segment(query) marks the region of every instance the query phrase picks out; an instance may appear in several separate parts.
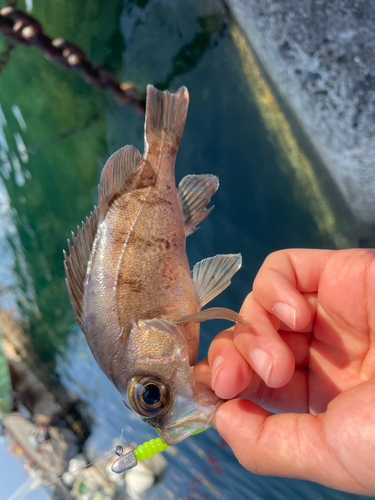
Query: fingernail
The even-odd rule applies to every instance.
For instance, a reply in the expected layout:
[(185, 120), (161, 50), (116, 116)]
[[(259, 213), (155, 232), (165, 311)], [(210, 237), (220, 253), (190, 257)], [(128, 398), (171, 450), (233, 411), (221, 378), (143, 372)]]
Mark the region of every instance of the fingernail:
[(217, 380), (217, 378), (219, 374), (222, 369), (226, 364), (226, 362), (223, 356), (219, 355), (215, 359), (212, 366), (212, 387), (215, 392), (215, 384)]
[(292, 329), (295, 330), (296, 320), (296, 310), (292, 307), (285, 303), (279, 302), (274, 305), (274, 306), (272, 310), (279, 319), (288, 326)]
[(250, 352), (250, 358), (252, 362), (253, 367), (260, 377), (268, 384), (269, 379), (274, 359), (272, 355), (260, 348), (256, 348)]

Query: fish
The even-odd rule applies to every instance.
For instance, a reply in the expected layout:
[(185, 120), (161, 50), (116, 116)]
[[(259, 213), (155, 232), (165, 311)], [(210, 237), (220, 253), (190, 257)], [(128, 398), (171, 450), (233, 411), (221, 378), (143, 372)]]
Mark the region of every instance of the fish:
[(210, 174), (185, 176), (175, 187), (175, 161), (184, 130), (189, 101), (189, 91), (183, 86), (176, 93), (162, 92), (148, 84), (147, 91), (143, 156), (132, 146), (125, 146), (111, 156), (103, 168), (98, 189), (98, 205), (68, 242), (69, 255), (63, 250), (67, 287), (76, 319), (100, 368), (117, 389), (125, 405), (155, 429), (168, 445), (176, 444), (194, 432), (207, 428), (220, 399), (210, 389), (194, 380), (193, 369), (198, 355), (200, 322), (220, 318), (243, 324), (242, 318), (234, 311), (224, 308), (201, 309), (230, 284), (232, 276), (241, 267), (242, 259), (240, 254), (217, 255), (203, 260), (190, 269), (186, 251), (186, 237), (194, 233), (213, 208), (207, 206), (219, 185), (218, 177)]

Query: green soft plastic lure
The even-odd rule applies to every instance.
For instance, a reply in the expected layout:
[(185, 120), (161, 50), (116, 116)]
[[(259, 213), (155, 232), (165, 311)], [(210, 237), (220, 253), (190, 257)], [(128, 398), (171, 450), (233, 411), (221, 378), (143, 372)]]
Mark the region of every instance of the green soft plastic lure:
[[(138, 464), (138, 461), (144, 460), (153, 456), (169, 447), (160, 437), (155, 439), (152, 439), (140, 445), (134, 450), (123, 455), (123, 450), (122, 446), (116, 446), (115, 453), (120, 457), (115, 460), (111, 467), (112, 471), (118, 474), (125, 472)], [(192, 435), (198, 434), (208, 429), (209, 427), (195, 431)]]
[(152, 439), (139, 446), (134, 450), (134, 454), (137, 460), (137, 461), (144, 460), (151, 457), (160, 452), (165, 450), (169, 446), (160, 438), (155, 438), (157, 439)]

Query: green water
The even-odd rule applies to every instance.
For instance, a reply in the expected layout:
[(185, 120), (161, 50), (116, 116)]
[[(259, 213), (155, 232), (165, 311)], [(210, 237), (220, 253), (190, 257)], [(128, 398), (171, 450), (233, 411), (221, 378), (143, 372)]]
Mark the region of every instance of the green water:
[[(100, 2), (96, 0), (71, 2), (39, 0), (31, 11), (51, 37), (64, 37), (81, 46), (91, 61), (100, 64), (104, 63), (117, 72), (121, 81), (131, 81), (143, 91), (148, 82), (174, 91), (181, 85), (188, 86), (191, 104), (176, 169), (177, 182), (186, 174), (213, 173), (220, 177), (220, 188), (214, 199), (215, 209), (199, 231), (189, 238), (187, 246), (190, 264), (218, 253), (242, 252), (244, 264), (230, 288), (217, 299), (216, 304), (239, 309), (264, 258), (273, 250), (288, 247), (335, 247), (335, 237), (321, 230), (310, 200), (305, 199), (303, 191), (265, 122), (255, 101), (236, 46), (231, 36), (231, 18), (222, 2), (149, 0)], [(70, 234), (90, 212), (97, 200), (96, 188), (101, 169), (109, 155), (124, 144), (132, 144), (143, 151), (143, 118), (132, 109), (119, 106), (111, 96), (86, 84), (79, 74), (54, 67), (36, 48), (18, 47), (12, 54), (10, 62), (0, 76), (0, 104), (3, 111), (0, 172), (1, 216), (0, 275), (2, 279), (0, 305), (17, 308), (18, 314), (28, 321), (27, 331), (40, 358), (61, 381), (88, 404), (96, 425), (88, 446), (101, 450), (108, 448), (124, 426), (129, 438), (140, 442), (154, 436), (146, 425), (133, 420), (94, 362), (74, 319), (65, 285), (62, 251)], [(167, 490), (177, 498), (341, 498), (349, 496), (301, 481), (261, 478), (249, 474), (239, 466), (228, 448), (221, 447), (217, 434), (213, 430), (179, 445), (180, 459), (169, 458), (170, 470), (152, 498), (165, 498)], [(203, 329), (200, 355), (204, 356), (212, 338), (221, 327), (213, 323)], [(208, 461), (207, 456), (215, 457), (221, 472)], [(355, 241), (355, 236), (345, 232), (344, 241)], [(197, 470), (205, 477), (206, 482), (197, 479)], [(345, 223), (345, 210), (337, 215)], [(26, 156), (19, 137), (29, 151)], [(190, 465), (185, 467), (181, 457), (185, 457)], [(16, 106), (20, 109), (24, 122), (19, 118)]]
[(5, 413), (11, 411), (11, 383), (8, 365), (6, 359), (4, 355), (2, 341), (2, 330), (0, 324), (0, 416), (2, 411)]

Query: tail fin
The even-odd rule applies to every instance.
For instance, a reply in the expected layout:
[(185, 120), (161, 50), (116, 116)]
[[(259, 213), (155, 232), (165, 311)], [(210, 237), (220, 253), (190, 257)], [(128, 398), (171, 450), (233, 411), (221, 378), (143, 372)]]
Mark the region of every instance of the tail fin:
[(146, 143), (150, 143), (155, 138), (160, 139), (161, 137), (178, 148), (181, 140), (185, 124), (189, 101), (189, 95), (186, 87), (181, 87), (174, 95), (167, 91), (161, 92), (151, 85), (147, 85), (146, 113), (145, 128), (145, 139)]

